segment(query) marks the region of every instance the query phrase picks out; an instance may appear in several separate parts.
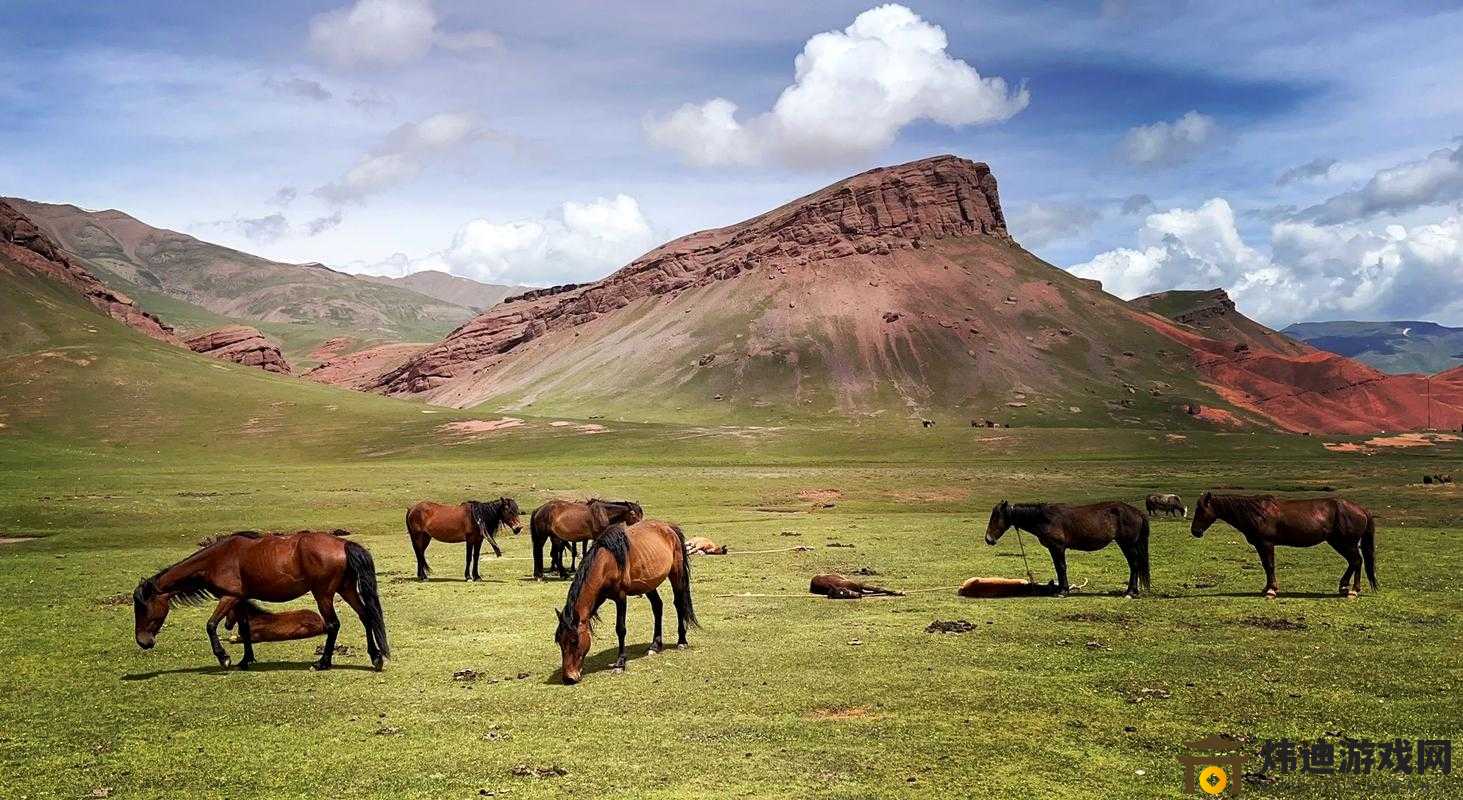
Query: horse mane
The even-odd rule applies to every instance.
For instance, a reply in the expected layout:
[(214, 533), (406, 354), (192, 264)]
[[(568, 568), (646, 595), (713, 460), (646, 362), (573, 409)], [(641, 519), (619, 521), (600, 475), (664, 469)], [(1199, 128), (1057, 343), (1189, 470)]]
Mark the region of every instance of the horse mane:
[[(627, 569), (629, 545), (625, 527), (622, 523), (615, 523), (605, 530), (592, 544), (580, 561), (567, 595), (563, 615), (565, 624), (572, 628), (577, 626), (579, 622), (576, 609), (576, 602), (584, 588), (591, 569), (603, 552), (610, 553), (621, 570)], [(588, 622), (593, 630), (593, 624), (598, 618), (597, 610), (591, 612)]]
[(1248, 518), (1253, 519), (1258, 518), (1262, 513), (1263, 506), (1275, 499), (1273, 495), (1225, 495), (1209, 493), (1210, 503), (1214, 505), (1217, 511), (1224, 511), (1242, 514)]
[(475, 501), (468, 501), (470, 512), (474, 520), (480, 527), (484, 535), (492, 535), (500, 525), (505, 514), (505, 509), (511, 504), (516, 511), (517, 507), (516, 501), (509, 498), (498, 498), (500, 499), (485, 502)]
[[(186, 557), (160, 569), (152, 576), (143, 580), (134, 593), (134, 599), (146, 600), (160, 591), (156, 583), (166, 572), (219, 546), (236, 538), (243, 538), (257, 540), (263, 538), (266, 534), (251, 529), (213, 536), (200, 541), (198, 550)], [(217, 599), (217, 595), (211, 589), (195, 578), (184, 578), (177, 581), (178, 586), (170, 591), (170, 606), (190, 606)]]
[(1052, 505), (1044, 502), (1034, 503), (1011, 503), (1007, 506), (1009, 510), (1007, 519), (1014, 526), (1022, 525), (1034, 519), (1043, 519), (1047, 516)]

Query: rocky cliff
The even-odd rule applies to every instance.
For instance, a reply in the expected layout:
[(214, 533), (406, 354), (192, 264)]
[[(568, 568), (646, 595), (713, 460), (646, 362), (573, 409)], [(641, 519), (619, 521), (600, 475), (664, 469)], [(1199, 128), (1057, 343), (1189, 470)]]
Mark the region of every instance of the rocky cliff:
[(205, 332), (188, 338), (184, 344), (194, 352), (279, 374), (291, 374), (291, 368), (277, 345), (265, 338), (261, 332), (249, 326), (231, 325)]

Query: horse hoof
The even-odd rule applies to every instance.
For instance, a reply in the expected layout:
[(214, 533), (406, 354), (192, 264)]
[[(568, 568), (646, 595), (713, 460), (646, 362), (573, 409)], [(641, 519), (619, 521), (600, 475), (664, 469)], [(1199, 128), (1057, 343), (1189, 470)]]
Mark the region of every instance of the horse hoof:
[(226, 669), (230, 667), (232, 663), (231, 658), (227, 657), (219, 658), (220, 667)]
[(1274, 590), (1267, 590), (1264, 594), (1265, 599), (1273, 600), (1277, 598), (1278, 592)]
[(677, 650), (683, 650), (688, 649), (689, 645), (686, 643), (679, 643), (675, 646)]
[(1346, 594), (1347, 599), (1352, 600), (1356, 599), (1358, 597), (1359, 593), (1355, 591), (1348, 591)]
[(379, 658), (372, 660), (372, 664), (374, 671), (381, 672), (384, 670), (384, 659)]
[(253, 662), (251, 661), (242, 661), (237, 665), (237, 669), (241, 671), (247, 671), (251, 666)]
[(317, 662), (310, 667), (311, 671), (327, 671), (332, 669), (332, 664), (328, 662)]
[(1134, 593), (1124, 593), (1123, 598), (1127, 600), (1133, 600), (1138, 596)]

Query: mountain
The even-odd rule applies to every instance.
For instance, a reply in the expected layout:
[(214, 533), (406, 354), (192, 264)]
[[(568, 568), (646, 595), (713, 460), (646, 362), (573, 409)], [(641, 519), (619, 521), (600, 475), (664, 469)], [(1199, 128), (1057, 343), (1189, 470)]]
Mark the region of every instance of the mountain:
[(401, 277), (391, 277), (359, 275), (358, 277), (371, 282), (402, 287), (445, 302), (478, 310), (485, 310), (509, 296), (523, 292), (526, 287), (482, 283), (478, 281), (436, 270), (425, 270)]
[(1237, 311), (1234, 303), (1223, 289), (1199, 290), (1175, 290), (1146, 295), (1129, 301), (1134, 307), (1158, 314), (1197, 330), (1210, 338), (1242, 344), (1254, 349), (1292, 356), (1303, 356), (1312, 353), (1314, 349), (1245, 317)]
[(1296, 323), (1284, 329), (1285, 334), (1317, 348), (1359, 360), (1389, 373), (1435, 372), (1463, 365), (1463, 328), (1453, 328), (1422, 321), (1364, 322), (1346, 321)]
[(199, 330), (240, 322), (266, 330), (300, 352), (340, 331), (374, 341), (431, 341), (440, 337), (471, 316), (473, 310), (401, 287), (370, 282), (317, 264), (285, 264), (206, 242), (184, 234), (149, 226), (118, 210), (86, 211), (76, 207), (10, 198), (6, 201), (26, 216), (55, 243), (110, 288), (130, 294), (184, 328)]

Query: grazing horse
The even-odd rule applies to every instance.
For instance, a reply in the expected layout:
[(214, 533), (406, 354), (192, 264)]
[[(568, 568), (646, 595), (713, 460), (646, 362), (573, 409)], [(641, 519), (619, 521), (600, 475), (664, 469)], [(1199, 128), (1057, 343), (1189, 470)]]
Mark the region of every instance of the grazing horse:
[(1221, 495), (1205, 492), (1195, 506), (1191, 532), (1198, 538), (1217, 520), (1223, 520), (1241, 532), (1256, 550), (1266, 574), (1265, 596), (1272, 598), (1278, 594), (1275, 566), (1275, 546), (1311, 547), (1325, 541), (1347, 560), (1349, 566), (1340, 578), (1338, 593), (1353, 597), (1361, 591), (1360, 579), (1363, 565), (1372, 588), (1378, 587), (1375, 571), (1375, 519), (1369, 511), (1356, 503), (1340, 498), (1281, 500), (1269, 495)]
[(573, 549), (575, 542), (588, 542), (596, 538), (612, 524), (619, 523), (629, 526), (639, 523), (644, 517), (641, 505), (627, 501), (608, 501), (595, 498), (584, 502), (561, 500), (551, 500), (538, 507), (532, 514), (530, 524), (534, 562), (534, 578), (540, 581), (543, 577), (542, 549), (545, 541), (552, 541), (552, 562), (562, 578), (567, 578), (569, 573), (563, 564), (562, 551), (567, 542), (577, 564), (577, 554)]
[[(324, 635), (326, 630), (324, 620), (316, 611), (309, 609), (300, 609), (278, 612), (270, 612), (251, 601), (238, 601), (232, 598), (223, 598), (215, 612), (215, 617), (222, 612), (225, 629), (233, 631), (241, 618), (247, 618), (250, 635), (249, 640), (254, 643), (285, 641), (311, 638)], [(239, 633), (231, 637), (231, 643), (243, 642)]]
[(615, 523), (606, 528), (589, 548), (579, 565), (562, 610), (557, 611), (558, 623), (554, 638), (561, 648), (563, 681), (567, 684), (577, 683), (582, 677), (583, 662), (591, 643), (592, 624), (602, 603), (612, 599), (616, 605), (616, 629), (619, 647), (614, 671), (623, 671), (626, 661), (625, 645), (627, 597), (637, 595), (647, 595), (654, 615), (654, 637), (648, 654), (653, 655), (662, 650), (662, 601), (656, 588), (669, 578), (678, 619), (678, 650), (687, 646), (686, 631), (688, 625), (699, 627), (692, 603), (690, 566), (681, 529), (676, 525), (654, 520), (643, 520), (627, 528), (623, 523)]
[[(374, 667), (379, 671), (390, 654), (372, 556), (362, 545), (324, 532), (308, 531), (273, 536), (250, 531), (236, 533), (205, 547), (186, 558), (141, 581), (133, 593), (136, 643), (144, 650), (151, 649), (172, 605), (195, 603), (205, 598), (285, 602), (312, 593), (325, 626), (326, 640), (321, 658), (314, 669), (330, 669), (339, 623), (334, 607), (334, 596), (339, 594), (356, 612), (365, 627), (368, 653)], [(229, 666), (230, 658), (218, 640), (217, 624), (229, 611), (222, 604), (205, 625), (212, 649), (221, 666)], [(245, 653), (237, 667), (245, 670), (255, 661), (249, 614), (236, 618)]]
[(519, 507), (513, 499), (504, 497), (490, 502), (469, 501), (455, 506), (426, 501), (417, 503), (406, 514), (406, 527), (416, 555), (418, 580), (425, 581), (430, 570), (425, 557), (425, 552), (432, 539), (450, 543), (466, 542), (465, 580), (477, 581), (481, 579), (478, 568), (482, 543), (486, 539), (492, 547), (496, 557), (502, 557), (502, 551), (496, 540), (495, 534), (500, 525), (508, 525), (514, 533), (520, 532)]
[(1146, 511), (1151, 516), (1160, 511), (1172, 515), (1187, 517), (1187, 509), (1179, 496), (1175, 494), (1168, 493), (1166, 494), (1149, 494), (1146, 499)]
[(994, 545), (1005, 531), (1012, 527), (1031, 533), (1049, 550), (1057, 576), (1058, 595), (1065, 594), (1069, 588), (1065, 550), (1098, 551), (1116, 540), (1129, 565), (1130, 575), (1125, 594), (1130, 597), (1137, 596), (1140, 587), (1149, 589), (1149, 523), (1146, 515), (1130, 505), (1114, 501), (1083, 505), (1036, 503), (1013, 504), (1003, 500), (992, 509), (985, 538), (988, 545)]
[(877, 595), (890, 596), (905, 596), (902, 592), (853, 580), (836, 573), (815, 575), (810, 581), (809, 592), (815, 594), (824, 595), (831, 599), (859, 599), (865, 596)]

